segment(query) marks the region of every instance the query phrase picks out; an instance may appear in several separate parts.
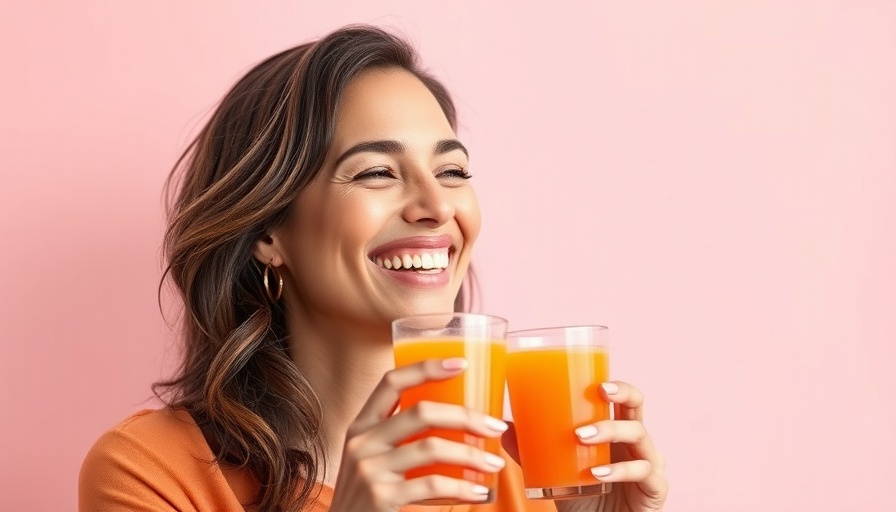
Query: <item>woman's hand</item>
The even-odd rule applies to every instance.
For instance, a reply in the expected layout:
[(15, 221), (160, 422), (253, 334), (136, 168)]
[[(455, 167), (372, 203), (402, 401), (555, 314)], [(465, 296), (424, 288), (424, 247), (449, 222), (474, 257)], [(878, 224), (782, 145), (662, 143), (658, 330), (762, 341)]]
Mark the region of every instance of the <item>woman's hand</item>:
[(615, 381), (602, 384), (603, 392), (608, 400), (614, 404), (615, 411), (614, 420), (601, 421), (591, 425), (580, 427), (576, 432), (583, 444), (611, 443), (612, 464), (593, 468), (592, 472), (599, 481), (613, 483), (612, 492), (606, 496), (585, 500), (557, 501), (558, 512), (598, 511), (613, 512), (658, 512), (662, 510), (668, 491), (668, 485), (664, 476), (665, 463), (662, 456), (654, 445), (643, 424), (643, 395), (636, 387), (623, 382)]
[[(665, 461), (654, 445), (643, 424), (643, 395), (636, 387), (623, 382), (615, 381), (602, 384), (603, 394), (614, 405), (615, 411), (614, 419), (580, 427), (576, 431), (581, 443), (586, 444), (611, 443), (612, 464), (593, 468), (592, 472), (599, 482), (613, 483), (611, 493), (598, 497), (555, 501), (559, 512), (658, 512), (662, 510), (668, 491), (668, 485), (664, 477)], [(518, 460), (515, 438), (512, 429), (503, 440), (506, 450)]]
[(398, 511), (400, 507), (415, 501), (437, 498), (455, 498), (472, 502), (486, 500), (488, 490), (471, 482), (443, 476), (429, 476), (406, 480), (403, 474), (410, 469), (435, 463), (458, 464), (484, 472), (495, 473), (504, 466), (503, 459), (468, 445), (434, 437), (428, 437), (403, 445), (399, 443), (411, 436), (431, 428), (445, 428), (468, 431), (473, 434), (490, 438), (498, 437), (508, 428), (504, 422), (463, 407), (431, 402), (422, 402), (413, 408), (393, 415), (402, 390), (430, 381), (447, 379), (459, 375), (466, 365), (463, 358), (427, 361), (387, 372), (348, 430), (331, 507), (331, 512), (370, 511)]

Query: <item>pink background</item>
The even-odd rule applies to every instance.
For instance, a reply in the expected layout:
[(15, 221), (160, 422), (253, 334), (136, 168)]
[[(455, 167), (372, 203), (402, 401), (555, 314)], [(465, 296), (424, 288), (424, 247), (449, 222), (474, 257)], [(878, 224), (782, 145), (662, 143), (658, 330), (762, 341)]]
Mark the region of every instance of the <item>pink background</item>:
[(216, 101), (242, 72), (263, 57), (352, 21), (396, 27), (417, 44), (428, 66), (449, 85), (457, 100), (486, 221), (476, 258), (484, 286), (484, 311), (509, 317), (516, 328), (594, 321), (611, 325), (615, 376), (641, 386), (647, 397), (647, 426), (668, 458), (669, 511), (896, 511), (893, 497), (896, 415), (896, 1), (801, 1), (562, 2), (507, 3), (355, 2), (94, 2), (6, 2), (0, 15), (2, 82), (0, 237), (5, 248), (0, 259), (0, 508), (7, 510), (74, 510), (79, 463), (96, 436), (133, 410), (148, 405), (149, 385), (171, 368), (175, 336), (161, 317), (156, 301), (162, 228), (161, 186), (170, 166)]

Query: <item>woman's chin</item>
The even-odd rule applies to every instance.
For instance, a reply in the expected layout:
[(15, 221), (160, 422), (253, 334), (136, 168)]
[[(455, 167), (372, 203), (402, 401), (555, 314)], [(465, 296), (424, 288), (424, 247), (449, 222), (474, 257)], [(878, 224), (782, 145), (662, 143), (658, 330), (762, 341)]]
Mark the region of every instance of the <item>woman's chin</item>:
[(394, 309), (390, 316), (392, 320), (410, 316), (440, 313), (454, 312), (454, 297), (449, 299), (445, 298), (434, 298), (414, 301)]

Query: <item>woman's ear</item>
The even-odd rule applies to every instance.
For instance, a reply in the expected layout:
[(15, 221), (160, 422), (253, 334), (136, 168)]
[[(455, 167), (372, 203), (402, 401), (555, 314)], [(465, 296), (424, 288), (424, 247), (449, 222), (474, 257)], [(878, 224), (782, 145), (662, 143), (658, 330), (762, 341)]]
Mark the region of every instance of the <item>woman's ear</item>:
[(279, 246), (275, 237), (269, 234), (265, 234), (260, 240), (256, 241), (253, 247), (253, 255), (262, 265), (266, 265), (270, 264), (274, 267), (280, 267), (283, 263), (283, 258)]

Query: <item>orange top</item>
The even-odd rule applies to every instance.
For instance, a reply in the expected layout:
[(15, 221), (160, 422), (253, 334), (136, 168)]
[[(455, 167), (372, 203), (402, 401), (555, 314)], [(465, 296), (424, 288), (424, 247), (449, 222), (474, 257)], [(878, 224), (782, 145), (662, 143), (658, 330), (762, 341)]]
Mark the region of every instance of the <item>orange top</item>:
[[(84, 511), (101, 511), (108, 512), (144, 510), (215, 511), (241, 511), (257, 492), (257, 485), (247, 471), (211, 463), (214, 456), (198, 426), (186, 411), (167, 409), (145, 410), (135, 413), (101, 437), (88, 453), (81, 469), (79, 484), (79, 510)], [(402, 512), (555, 512), (556, 508), (551, 502), (525, 499), (520, 468), (511, 460), (500, 474), (496, 501), (488, 505), (465, 505), (450, 507), (408, 506)], [(328, 510), (333, 496), (332, 488), (320, 484), (305, 512), (324, 512)]]

